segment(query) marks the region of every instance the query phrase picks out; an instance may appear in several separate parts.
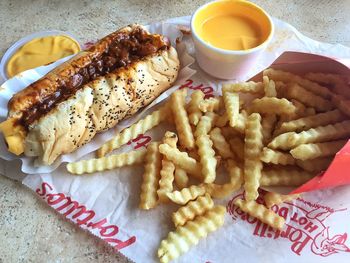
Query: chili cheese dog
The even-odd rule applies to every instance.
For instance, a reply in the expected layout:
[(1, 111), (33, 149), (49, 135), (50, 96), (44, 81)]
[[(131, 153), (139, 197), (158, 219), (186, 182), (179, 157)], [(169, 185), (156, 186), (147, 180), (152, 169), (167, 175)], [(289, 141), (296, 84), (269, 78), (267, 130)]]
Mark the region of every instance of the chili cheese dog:
[(169, 88), (176, 78), (179, 70), (179, 62), (176, 50), (171, 45), (167, 38), (160, 35), (151, 34), (139, 25), (131, 25), (117, 31), (102, 39), (86, 51), (81, 52), (20, 92), (14, 95), (8, 104), (9, 113), (7, 120), (0, 124), (0, 129), (4, 135), (10, 152), (19, 155), (23, 153), (27, 156), (37, 157), (40, 164), (48, 165), (53, 163), (60, 155), (71, 152), (90, 141), (97, 133), (108, 129), (116, 125), (119, 121), (132, 115), (140, 109), (148, 104), (165, 90)]

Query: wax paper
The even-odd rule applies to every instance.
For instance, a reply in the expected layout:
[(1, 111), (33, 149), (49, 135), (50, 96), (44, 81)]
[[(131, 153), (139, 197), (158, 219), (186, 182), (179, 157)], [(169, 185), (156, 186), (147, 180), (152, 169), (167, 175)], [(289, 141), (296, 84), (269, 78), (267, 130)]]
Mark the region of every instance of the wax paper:
[[(242, 193), (238, 192), (226, 199), (214, 202), (226, 206), (227, 210), (224, 226), (201, 241), (184, 255), (174, 262), (323, 262), (350, 262), (350, 243), (348, 239), (350, 214), (350, 186), (344, 185), (306, 193), (296, 200), (272, 207), (278, 214), (286, 218), (286, 225), (282, 231), (277, 231), (249, 216), (233, 205), (235, 198), (242, 198)], [(21, 161), (1, 162), (0, 173), (21, 180), (49, 205), (72, 221), (108, 243), (133, 261), (142, 263), (157, 262), (157, 250), (160, 243), (174, 227), (171, 221), (171, 213), (179, 207), (172, 204), (162, 204), (147, 212), (138, 208), (143, 166), (126, 167), (109, 171), (80, 176), (70, 175), (63, 164), (50, 173), (31, 174), (24, 177), (20, 176)], [(318, 42), (304, 36), (293, 27), (286, 23), (277, 19), (273, 19), (276, 31), (273, 40), (254, 67), (243, 76), (237, 76), (237, 80), (246, 80), (254, 76), (272, 63), (285, 51), (293, 51), (317, 54), (336, 59), (344, 63), (350, 59), (350, 48), (340, 45), (334, 45)], [(210, 77), (202, 72), (195, 63), (190, 67), (198, 72), (194, 76), (182, 81), (177, 87), (187, 87), (190, 91), (201, 89), (208, 97), (214, 94), (219, 94), (221, 81)], [(160, 140), (165, 130), (175, 129), (170, 125), (163, 124), (121, 147), (116, 153), (144, 148), (150, 141)], [(159, 28), (167, 28), (170, 24), (175, 32), (177, 26), (189, 27), (190, 16), (167, 20), (151, 26)], [(278, 61), (280, 66), (298, 70), (301, 60)], [(190, 36), (186, 36), (183, 41), (190, 55), (194, 52)], [(297, 53), (291, 53), (296, 58), (304, 58), (304, 55)], [(93, 157), (95, 153), (89, 153), (82, 158), (87, 159)], [(347, 172), (337, 170), (340, 176)], [(266, 193), (262, 189), (260, 199)]]

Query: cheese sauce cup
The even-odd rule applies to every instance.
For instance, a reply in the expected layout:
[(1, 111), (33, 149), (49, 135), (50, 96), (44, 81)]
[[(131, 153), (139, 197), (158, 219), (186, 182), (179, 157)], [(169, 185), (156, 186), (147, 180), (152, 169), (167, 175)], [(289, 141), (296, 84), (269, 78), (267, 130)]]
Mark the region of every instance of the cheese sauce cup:
[(191, 21), (191, 28), (196, 54), (196, 58), (199, 65), (205, 72), (215, 77), (223, 79), (233, 79), (238, 76), (247, 71), (266, 47), (273, 37), (274, 28), (273, 23), (269, 15), (262, 9), (256, 5), (250, 2), (242, 0), (222, 0), (207, 3), (199, 8), (193, 15)]

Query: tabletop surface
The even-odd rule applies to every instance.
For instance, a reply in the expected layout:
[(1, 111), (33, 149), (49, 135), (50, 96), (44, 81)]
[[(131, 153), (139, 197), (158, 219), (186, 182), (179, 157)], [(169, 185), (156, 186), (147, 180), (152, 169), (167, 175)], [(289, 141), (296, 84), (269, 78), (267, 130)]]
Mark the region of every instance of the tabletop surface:
[[(8, 179), (0, 175), (0, 262), (99, 262), (130, 262), (122, 255), (114, 251), (101, 241), (69, 222), (44, 203), (29, 189), (17, 182)], [(11, 0), (2, 0), (0, 4), (0, 58), (9, 46), (20, 38), (30, 33), (43, 30), (54, 29), (71, 32), (83, 41), (97, 39), (125, 25), (137, 22), (143, 24), (178, 16), (191, 15), (197, 7), (209, 1), (198, 0), (142, 1), (143, 0), (81, 1), (63, 0), (57, 1), (43, 0), (29, 1)], [(317, 1), (311, 0), (300, 1), (292, 0), (281, 0), (267, 1), (259, 0), (254, 2), (260, 5), (273, 16), (289, 22), (307, 36), (320, 41), (350, 46), (350, 0), (321, 0)]]

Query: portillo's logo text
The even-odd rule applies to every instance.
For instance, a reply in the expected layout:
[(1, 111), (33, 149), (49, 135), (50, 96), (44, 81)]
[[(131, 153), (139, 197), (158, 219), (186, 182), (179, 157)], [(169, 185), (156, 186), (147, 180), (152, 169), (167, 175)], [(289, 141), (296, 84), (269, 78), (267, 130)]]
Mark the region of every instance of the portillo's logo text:
[(46, 203), (81, 227), (89, 230), (118, 250), (122, 249), (131, 245), (136, 242), (136, 237), (132, 236), (126, 240), (122, 240), (117, 237), (119, 230), (118, 226), (109, 224), (106, 218), (96, 220), (94, 211), (88, 209), (83, 205), (73, 200), (68, 196), (62, 193), (55, 193), (52, 186), (44, 181), (40, 187), (36, 189), (36, 193), (44, 199)]
[[(350, 252), (350, 248), (346, 245), (347, 237), (347, 233), (333, 235), (329, 236), (329, 226), (324, 224), (325, 219), (335, 213), (344, 210), (335, 210), (329, 207), (309, 202), (301, 198), (297, 198), (294, 202), (288, 202), (278, 205), (274, 205), (271, 209), (279, 215), (285, 218), (287, 223), (281, 231), (274, 229), (254, 218), (250, 216), (234, 205), (234, 200), (243, 198), (243, 193), (233, 197), (229, 202), (227, 206), (227, 210), (233, 220), (243, 220), (254, 226), (253, 235), (260, 238), (277, 239), (283, 238), (288, 240), (292, 243), (290, 248), (292, 252), (298, 255), (302, 255), (303, 251), (308, 248), (314, 254), (319, 256), (326, 257), (336, 253)], [(263, 204), (263, 199), (264, 191), (259, 196), (258, 202)]]

